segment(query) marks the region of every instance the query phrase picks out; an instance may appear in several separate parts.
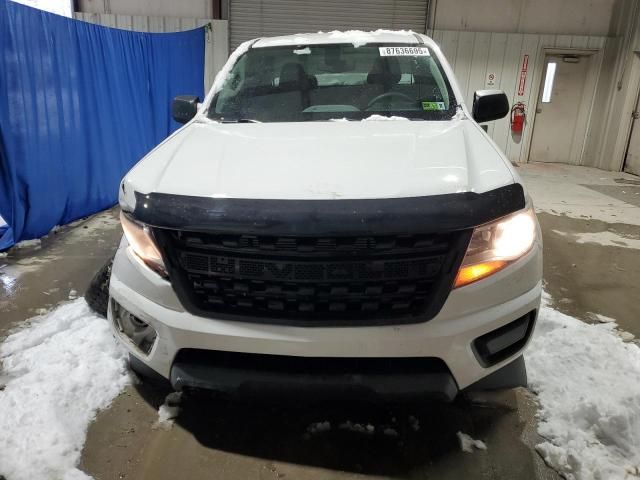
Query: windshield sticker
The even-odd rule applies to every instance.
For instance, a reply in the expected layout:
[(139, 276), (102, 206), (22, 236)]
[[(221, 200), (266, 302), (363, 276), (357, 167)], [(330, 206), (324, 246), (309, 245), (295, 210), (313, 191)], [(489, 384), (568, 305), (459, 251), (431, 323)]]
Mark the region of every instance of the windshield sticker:
[(293, 50), (293, 53), (297, 55), (306, 55), (311, 54), (311, 51), (309, 47), (306, 47), (304, 48)]
[(387, 47), (379, 47), (380, 56), (430, 56), (429, 51), (427, 47), (397, 47), (389, 46)]
[(422, 109), (425, 111), (441, 111), (446, 110), (446, 106), (444, 102), (437, 102), (423, 101), (422, 104)]

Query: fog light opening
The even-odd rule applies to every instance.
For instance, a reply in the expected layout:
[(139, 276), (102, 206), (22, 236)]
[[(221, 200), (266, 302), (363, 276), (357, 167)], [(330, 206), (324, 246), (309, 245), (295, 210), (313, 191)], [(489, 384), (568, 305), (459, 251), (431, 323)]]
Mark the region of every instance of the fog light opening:
[(536, 309), (511, 322), (476, 339), (472, 343), (473, 350), (480, 363), (485, 367), (491, 366), (511, 356), (523, 348), (532, 332), (536, 316)]
[(125, 337), (139, 350), (146, 355), (150, 353), (157, 337), (157, 332), (152, 326), (129, 312), (112, 298), (112, 313), (113, 321), (120, 334)]

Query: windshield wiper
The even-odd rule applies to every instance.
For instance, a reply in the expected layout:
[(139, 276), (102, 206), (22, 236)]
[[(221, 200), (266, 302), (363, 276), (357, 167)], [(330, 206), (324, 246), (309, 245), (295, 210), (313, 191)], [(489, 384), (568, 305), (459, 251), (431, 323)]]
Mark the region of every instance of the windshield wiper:
[(258, 120), (245, 118), (241, 118), (239, 119), (222, 119), (221, 122), (224, 123), (263, 123), (259, 121)]

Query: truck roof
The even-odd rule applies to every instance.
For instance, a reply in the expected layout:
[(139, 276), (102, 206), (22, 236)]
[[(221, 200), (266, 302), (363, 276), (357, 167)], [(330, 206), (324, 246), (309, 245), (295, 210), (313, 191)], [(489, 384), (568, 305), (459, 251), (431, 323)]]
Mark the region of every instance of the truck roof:
[(323, 44), (346, 44), (351, 43), (356, 47), (364, 45), (368, 43), (388, 43), (419, 44), (423, 43), (427, 46), (434, 47), (435, 43), (427, 36), (408, 30), (381, 30), (372, 31), (363, 31), (357, 30), (308, 33), (302, 33), (284, 36), (268, 37), (259, 38), (252, 46), (252, 48), (260, 48), (280, 46), (318, 45)]

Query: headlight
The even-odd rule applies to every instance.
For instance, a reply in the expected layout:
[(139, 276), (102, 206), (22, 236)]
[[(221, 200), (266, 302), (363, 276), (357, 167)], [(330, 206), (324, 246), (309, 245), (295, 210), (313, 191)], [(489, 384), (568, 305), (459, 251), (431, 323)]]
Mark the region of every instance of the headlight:
[(146, 265), (160, 275), (164, 277), (168, 276), (162, 257), (154, 241), (148, 226), (136, 222), (129, 218), (121, 211), (120, 218), (124, 233), (131, 249), (136, 256)]
[(537, 233), (537, 222), (533, 211), (530, 207), (525, 210), (510, 215), (481, 226), (475, 228), (465, 256), (455, 281), (454, 288), (460, 287), (469, 284), (486, 277), (504, 268), (509, 264), (529, 252), (535, 241)]

